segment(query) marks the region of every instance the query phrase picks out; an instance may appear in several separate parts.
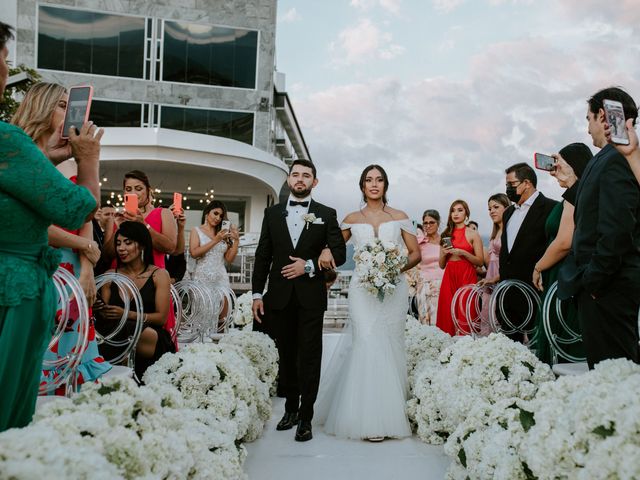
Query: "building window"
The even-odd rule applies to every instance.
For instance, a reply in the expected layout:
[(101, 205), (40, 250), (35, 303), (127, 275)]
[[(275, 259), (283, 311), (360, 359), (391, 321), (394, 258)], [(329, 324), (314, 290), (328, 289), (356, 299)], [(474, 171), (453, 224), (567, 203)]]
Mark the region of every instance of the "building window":
[(38, 68), (113, 76), (139, 78), (144, 78), (145, 18), (100, 13), (45, 6), (40, 5), (39, 9), (38, 24)]
[(167, 106), (161, 106), (160, 127), (229, 138), (249, 144), (253, 144), (253, 136), (254, 114), (250, 112), (235, 112)]
[(164, 81), (255, 89), (256, 74), (258, 35), (257, 31), (172, 21), (164, 21), (162, 80)]
[(142, 116), (143, 104), (139, 103), (118, 102), (98, 100), (94, 100), (91, 105), (91, 109), (90, 118), (94, 123), (100, 127), (142, 127)]

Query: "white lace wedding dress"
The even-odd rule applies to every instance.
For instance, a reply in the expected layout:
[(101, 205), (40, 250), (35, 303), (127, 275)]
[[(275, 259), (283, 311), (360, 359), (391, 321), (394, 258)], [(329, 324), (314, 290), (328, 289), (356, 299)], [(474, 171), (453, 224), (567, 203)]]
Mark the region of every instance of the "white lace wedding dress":
[[(393, 294), (385, 296), (382, 302), (359, 285), (355, 271), (349, 289), (349, 323), (321, 379), (315, 417), (317, 424), (324, 424), (324, 432), (343, 438), (362, 439), (376, 437), (406, 437), (411, 435), (411, 429), (406, 416), (407, 373), (404, 331), (408, 306), (408, 286), (403, 274)], [(401, 234), (402, 229), (415, 235), (415, 229), (409, 220), (383, 222), (379, 227), (378, 238), (404, 246)], [(343, 224), (342, 229), (351, 229), (352, 239), (356, 248), (375, 238), (376, 234), (371, 224)]]

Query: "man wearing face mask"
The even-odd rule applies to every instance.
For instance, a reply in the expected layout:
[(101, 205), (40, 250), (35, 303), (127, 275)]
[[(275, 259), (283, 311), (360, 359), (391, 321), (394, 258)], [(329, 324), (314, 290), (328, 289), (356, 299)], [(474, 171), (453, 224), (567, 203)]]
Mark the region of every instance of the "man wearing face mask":
[[(506, 194), (513, 204), (504, 211), (503, 218), (504, 226), (501, 239), (502, 247), (499, 260), (500, 280), (514, 279), (523, 281), (533, 286), (531, 282), (531, 274), (537, 260), (544, 254), (547, 243), (545, 232), (545, 223), (549, 214), (558, 202), (547, 198), (540, 192), (536, 190), (537, 182), (537, 177), (534, 170), (527, 163), (519, 163), (506, 168)], [(527, 315), (528, 307), (526, 300), (519, 292), (511, 289), (505, 299), (505, 310), (508, 318), (516, 324)], [(517, 332), (509, 337), (517, 341), (522, 341), (524, 337), (522, 333)], [(532, 319), (535, 318), (536, 311), (532, 313)]]

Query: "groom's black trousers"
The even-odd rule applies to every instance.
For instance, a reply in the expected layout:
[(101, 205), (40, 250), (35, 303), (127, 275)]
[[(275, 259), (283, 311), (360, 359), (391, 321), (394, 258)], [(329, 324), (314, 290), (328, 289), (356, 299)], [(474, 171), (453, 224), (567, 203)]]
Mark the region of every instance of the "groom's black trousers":
[(318, 308), (309, 309), (300, 304), (294, 292), (284, 310), (271, 310), (271, 324), (275, 331), (277, 345), (280, 358), (280, 385), (286, 397), (285, 410), (289, 412), (299, 412), (300, 420), (311, 421), (313, 417), (313, 406), (317, 396), (320, 378), (322, 351), (322, 336), (324, 309)]

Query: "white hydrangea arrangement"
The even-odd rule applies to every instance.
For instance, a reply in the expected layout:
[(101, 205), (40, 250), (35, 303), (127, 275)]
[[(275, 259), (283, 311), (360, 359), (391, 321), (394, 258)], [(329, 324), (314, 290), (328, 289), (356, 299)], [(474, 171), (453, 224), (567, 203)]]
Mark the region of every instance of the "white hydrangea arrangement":
[[(540, 362), (525, 347), (497, 334), (475, 340), (469, 337), (462, 338), (446, 348), (434, 359), (441, 341), (436, 339), (437, 335), (409, 320), (406, 328), (408, 357), (413, 396), (408, 403), (408, 411), (421, 439), (429, 443), (445, 443), (445, 452), (453, 459), (446, 477), (452, 480), (461, 478), (488, 479), (503, 478), (528, 480), (538, 478), (565, 478), (583, 480), (596, 478), (619, 479), (640, 478), (640, 437), (640, 366), (626, 360), (611, 360), (599, 363), (595, 369), (584, 375), (563, 377), (556, 381), (547, 365)], [(424, 339), (419, 336), (420, 328), (425, 335), (435, 338)]]
[(561, 377), (555, 382), (543, 386), (534, 400), (527, 405), (533, 414), (533, 424), (526, 436), (527, 447), (522, 456), (534, 474), (540, 478), (571, 478), (584, 479), (603, 478), (622, 479), (640, 478), (640, 414), (640, 366), (624, 359), (602, 361), (593, 370), (583, 375)]
[(99, 384), (87, 383), (71, 400), (61, 399), (45, 404), (37, 413), (32, 424), (25, 428), (0, 433), (0, 478), (24, 479), (48, 477), (100, 479), (215, 478), (246, 479), (242, 467), (247, 452), (241, 442), (253, 440), (259, 436), (270, 411), (269, 387), (259, 374), (268, 382), (272, 380), (272, 368), (257, 369), (244, 352), (249, 350), (255, 358), (272, 358), (275, 347), (269, 338), (255, 332), (243, 332), (225, 344), (192, 345), (178, 354), (166, 354), (145, 376), (146, 386), (138, 387), (133, 380), (115, 377), (106, 379)]
[(232, 344), (240, 347), (243, 353), (251, 362), (258, 375), (259, 380), (269, 387), (271, 396), (275, 395), (277, 386), (278, 367), (279, 359), (278, 352), (274, 342), (269, 336), (260, 332), (249, 332), (233, 330), (220, 339), (219, 344), (223, 345)]
[(236, 308), (233, 314), (233, 326), (241, 328), (246, 327), (253, 323), (253, 315), (252, 308), (253, 300), (251, 292), (247, 292), (236, 298)]
[(504, 399), (518, 399), (527, 400), (533, 398), (540, 385), (555, 378), (548, 366), (540, 361), (525, 347), (500, 334), (493, 334), (482, 338), (463, 337), (444, 350), (436, 361), (426, 359), (420, 364), (413, 387), (415, 400), (410, 401), (409, 411), (414, 414), (413, 420), (417, 425), (418, 435), (425, 441), (431, 443), (443, 443), (454, 430), (464, 421), (470, 421), (470, 414), (484, 403), (490, 406)]

